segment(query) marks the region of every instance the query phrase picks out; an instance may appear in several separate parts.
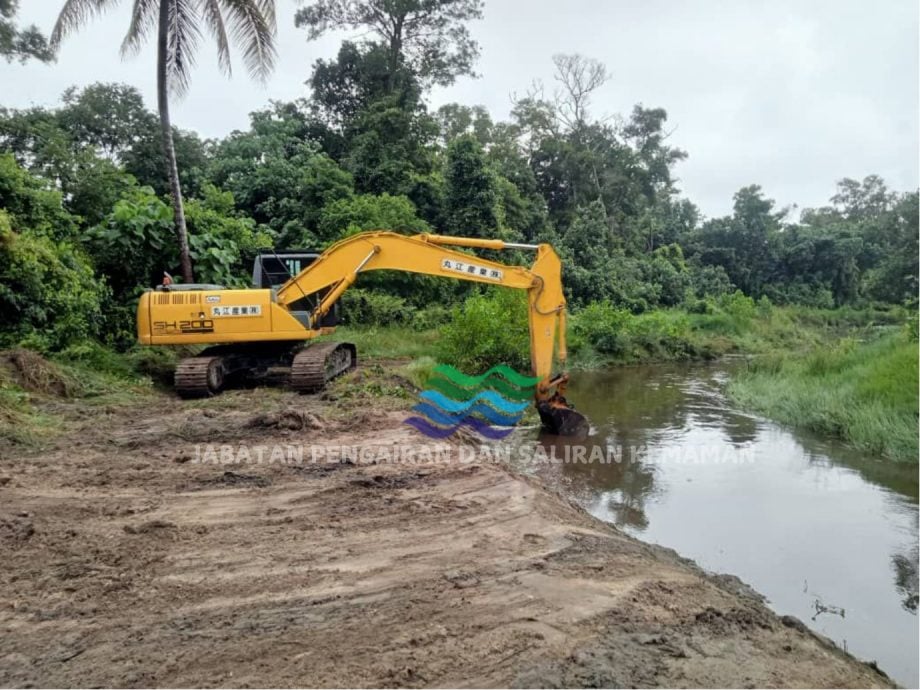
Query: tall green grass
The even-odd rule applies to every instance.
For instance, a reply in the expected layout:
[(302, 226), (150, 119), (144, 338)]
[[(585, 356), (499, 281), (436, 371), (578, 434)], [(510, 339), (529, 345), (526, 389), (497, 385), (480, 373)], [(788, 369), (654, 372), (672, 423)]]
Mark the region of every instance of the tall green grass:
[(333, 338), (339, 341), (351, 342), (356, 345), (360, 362), (362, 357), (385, 358), (416, 358), (435, 353), (439, 333), (435, 330), (415, 331), (403, 326), (348, 327), (342, 326), (337, 328)]
[(597, 365), (716, 358), (730, 353), (753, 354), (809, 350), (824, 343), (837, 341), (841, 336), (871, 337), (892, 324), (902, 324), (908, 317), (903, 309), (893, 309), (889, 311), (842, 309), (828, 310), (793, 306), (780, 308), (763, 299), (757, 302), (739, 292), (717, 300), (701, 301), (690, 310), (677, 308), (637, 314), (602, 303), (592, 304), (570, 318), (569, 340), (573, 367), (593, 368)]
[(782, 423), (838, 437), (854, 446), (887, 458), (908, 462), (918, 462), (918, 343), (906, 332), (881, 336), (873, 341), (864, 343), (848, 338), (831, 347), (820, 348), (805, 356), (786, 354), (753, 359), (746, 371), (736, 376), (729, 385), (729, 395), (742, 406), (758, 411)]

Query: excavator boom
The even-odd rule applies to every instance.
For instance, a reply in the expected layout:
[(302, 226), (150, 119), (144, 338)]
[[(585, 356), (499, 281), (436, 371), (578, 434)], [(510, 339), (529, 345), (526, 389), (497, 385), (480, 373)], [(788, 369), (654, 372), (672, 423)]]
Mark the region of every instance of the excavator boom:
[[(530, 329), (531, 361), (534, 375), (547, 380), (551, 378), (556, 340), (560, 343), (556, 354), (562, 366), (566, 358), (564, 321), (565, 303), (561, 280), (561, 261), (550, 245), (510, 245), (498, 240), (486, 240), (429, 235), (405, 236), (389, 232), (371, 232), (349, 237), (331, 246), (312, 264), (281, 287), (277, 294), (277, 303), (288, 305), (326, 288), (331, 288), (312, 315), (316, 323), (355, 281), (360, 273), (378, 270), (396, 270), (463, 280), (527, 291)], [(451, 249), (449, 245), (473, 248), (501, 249), (522, 248), (536, 251), (536, 258), (530, 268), (502, 264)]]

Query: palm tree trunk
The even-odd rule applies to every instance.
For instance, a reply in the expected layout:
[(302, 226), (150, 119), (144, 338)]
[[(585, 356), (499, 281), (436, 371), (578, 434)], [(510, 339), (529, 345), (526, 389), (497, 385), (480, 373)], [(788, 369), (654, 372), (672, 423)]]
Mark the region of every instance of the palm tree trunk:
[(170, 0), (160, 0), (158, 30), (157, 57), (157, 84), (158, 104), (163, 148), (167, 161), (174, 216), (174, 224), (179, 246), (181, 272), (184, 283), (193, 283), (194, 279), (189, 251), (188, 236), (184, 211), (182, 194), (177, 165), (169, 111), (167, 75), (168, 29)]

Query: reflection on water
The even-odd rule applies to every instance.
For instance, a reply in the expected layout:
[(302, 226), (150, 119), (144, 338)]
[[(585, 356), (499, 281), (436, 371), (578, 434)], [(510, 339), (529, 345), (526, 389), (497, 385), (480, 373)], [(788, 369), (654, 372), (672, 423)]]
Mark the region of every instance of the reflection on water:
[(902, 685), (918, 687), (917, 467), (880, 460), (808, 434), (795, 433), (733, 408), (721, 391), (734, 364), (659, 365), (574, 374), (568, 395), (593, 424), (585, 439), (535, 438), (535, 431), (522, 431), (515, 442), (524, 445), (536, 443), (560, 459), (577, 444), (605, 449), (609, 463), (548, 463), (530, 468), (564, 488), (596, 516), (646, 540), (672, 547), (711, 571), (735, 573), (765, 595), (778, 613), (791, 613), (861, 658), (875, 661)]

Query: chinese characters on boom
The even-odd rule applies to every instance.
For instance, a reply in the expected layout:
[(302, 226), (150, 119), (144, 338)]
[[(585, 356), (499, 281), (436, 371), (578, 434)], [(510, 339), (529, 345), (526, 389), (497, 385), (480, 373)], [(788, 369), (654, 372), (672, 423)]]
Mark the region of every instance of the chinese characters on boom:
[(215, 306), (211, 308), (211, 313), (212, 317), (241, 316), (261, 316), (261, 305), (243, 305), (241, 306)]
[(503, 271), (496, 269), (465, 262), (448, 258), (444, 258), (441, 264), (442, 270), (451, 271), (473, 275), (490, 280), (501, 282), (503, 278)]

